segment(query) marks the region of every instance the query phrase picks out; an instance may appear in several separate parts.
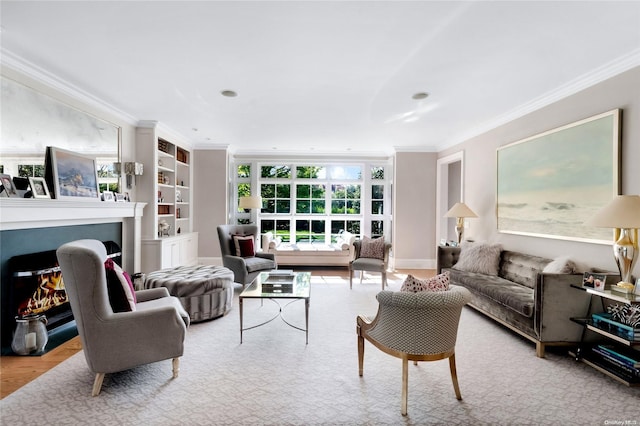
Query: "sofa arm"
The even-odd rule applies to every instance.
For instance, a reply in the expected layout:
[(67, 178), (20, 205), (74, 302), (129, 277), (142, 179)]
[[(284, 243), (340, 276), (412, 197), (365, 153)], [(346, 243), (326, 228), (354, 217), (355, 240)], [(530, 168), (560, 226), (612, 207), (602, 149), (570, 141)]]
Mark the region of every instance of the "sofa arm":
[(590, 295), (585, 291), (571, 287), (571, 284), (580, 285), (582, 281), (582, 274), (561, 274), (541, 273), (538, 277), (535, 292), (534, 328), (537, 338), (542, 342), (579, 342), (581, 338), (583, 327), (571, 321), (570, 318), (577, 317), (584, 317), (588, 314)]
[(437, 251), (437, 274), (441, 273), (443, 269), (450, 268), (454, 266), (457, 262), (459, 258), (460, 254), (460, 247), (444, 246), (438, 246)]

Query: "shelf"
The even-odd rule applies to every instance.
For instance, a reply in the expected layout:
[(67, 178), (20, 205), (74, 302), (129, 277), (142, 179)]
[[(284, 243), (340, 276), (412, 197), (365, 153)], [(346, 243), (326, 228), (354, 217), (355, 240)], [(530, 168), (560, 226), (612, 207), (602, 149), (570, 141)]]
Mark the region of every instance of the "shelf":
[(160, 171), (161, 171), (173, 173), (175, 172), (175, 170), (167, 167), (166, 166), (162, 166), (158, 165), (157, 167), (159, 172)]
[(608, 330), (598, 327), (593, 324), (593, 320), (586, 318), (571, 318), (572, 321), (584, 326), (589, 330), (595, 332), (615, 341), (628, 346), (640, 346), (640, 340), (635, 341), (631, 341), (620, 335), (610, 330)]
[(636, 387), (640, 386), (640, 378), (632, 378), (622, 372), (617, 370), (614, 366), (601, 359), (597, 359), (594, 355), (587, 355), (583, 356), (573, 351), (569, 351), (570, 356), (574, 357), (578, 361), (582, 362), (613, 379), (630, 387)]
[(640, 295), (628, 294), (617, 292), (610, 290), (604, 290), (602, 291), (577, 285), (571, 285), (571, 287), (584, 291), (592, 295), (603, 297), (607, 299), (614, 300), (623, 303), (640, 303)]

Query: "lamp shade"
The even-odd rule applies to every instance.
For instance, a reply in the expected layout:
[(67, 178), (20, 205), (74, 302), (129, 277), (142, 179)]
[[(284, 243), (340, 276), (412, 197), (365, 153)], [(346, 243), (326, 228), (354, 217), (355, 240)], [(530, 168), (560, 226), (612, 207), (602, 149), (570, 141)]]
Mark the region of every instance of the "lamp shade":
[(598, 227), (615, 228), (640, 228), (640, 196), (636, 195), (618, 195), (608, 204), (602, 208), (591, 218), (585, 222), (586, 225)]
[(259, 196), (247, 196), (245, 197), (240, 197), (239, 202), (239, 208), (246, 209), (253, 209), (262, 208), (262, 198)]
[(474, 217), (472, 218), (478, 217), (466, 204), (462, 203), (456, 203), (445, 215), (444, 217)]

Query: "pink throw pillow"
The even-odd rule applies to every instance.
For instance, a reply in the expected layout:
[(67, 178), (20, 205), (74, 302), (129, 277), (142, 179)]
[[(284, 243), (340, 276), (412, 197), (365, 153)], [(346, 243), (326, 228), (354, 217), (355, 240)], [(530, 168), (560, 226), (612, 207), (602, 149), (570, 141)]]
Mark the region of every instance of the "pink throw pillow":
[(401, 287), (401, 291), (408, 292), (413, 292), (415, 293), (423, 291), (447, 291), (449, 288), (450, 277), (448, 271), (428, 279), (423, 280), (416, 278), (409, 274)]

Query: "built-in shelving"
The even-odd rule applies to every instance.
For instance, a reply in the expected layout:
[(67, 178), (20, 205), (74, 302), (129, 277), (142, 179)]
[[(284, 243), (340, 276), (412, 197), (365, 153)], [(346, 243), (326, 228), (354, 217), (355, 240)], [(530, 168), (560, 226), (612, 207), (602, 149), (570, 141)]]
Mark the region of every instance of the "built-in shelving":
[[(192, 235), (192, 181), (191, 152), (185, 144), (174, 140), (159, 133), (156, 122), (144, 122), (136, 129), (136, 159), (144, 164), (145, 174), (139, 180), (137, 191), (139, 198), (144, 198), (151, 208), (145, 213), (143, 228), (143, 272), (195, 262), (197, 258), (197, 235)], [(195, 244), (195, 247), (185, 247), (185, 244)], [(173, 250), (174, 255), (166, 253)]]

